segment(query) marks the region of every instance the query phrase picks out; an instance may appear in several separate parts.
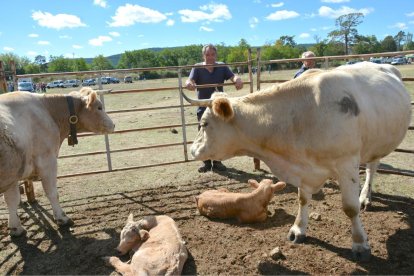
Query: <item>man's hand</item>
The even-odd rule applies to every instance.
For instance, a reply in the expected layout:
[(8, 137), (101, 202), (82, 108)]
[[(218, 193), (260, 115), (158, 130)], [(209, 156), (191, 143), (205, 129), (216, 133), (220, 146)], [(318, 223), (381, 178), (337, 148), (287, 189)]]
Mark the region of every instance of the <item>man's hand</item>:
[(194, 91), (195, 89), (195, 85), (191, 80), (187, 80), (186, 83), (186, 88), (189, 90)]
[(243, 88), (243, 83), (242, 79), (236, 76), (234, 78), (234, 84), (236, 89), (239, 90)]

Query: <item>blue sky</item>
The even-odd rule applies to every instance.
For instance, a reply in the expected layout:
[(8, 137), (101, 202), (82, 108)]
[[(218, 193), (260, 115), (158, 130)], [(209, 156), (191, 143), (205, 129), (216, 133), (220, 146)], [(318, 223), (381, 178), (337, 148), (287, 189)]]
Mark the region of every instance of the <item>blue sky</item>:
[(280, 1), (258, 0), (191, 0), (141, 0), (12, 0), (2, 2), (2, 12), (0, 16), (0, 53), (9, 52), (32, 59), (39, 54), (48, 57), (52, 55), (57, 56), (90, 58), (100, 54), (107, 56), (131, 50), (159, 47), (183, 46), (192, 44), (223, 43), (228, 46), (236, 45), (243, 37), (251, 46), (259, 46), (273, 42), (282, 35), (294, 36), (296, 43), (315, 43), (315, 36), (324, 39), (335, 27), (335, 20), (338, 16), (352, 12), (362, 12), (365, 16), (358, 28), (359, 33), (363, 35), (376, 35), (379, 41), (388, 35), (394, 35), (401, 31), (414, 33), (414, 0), (288, 0)]

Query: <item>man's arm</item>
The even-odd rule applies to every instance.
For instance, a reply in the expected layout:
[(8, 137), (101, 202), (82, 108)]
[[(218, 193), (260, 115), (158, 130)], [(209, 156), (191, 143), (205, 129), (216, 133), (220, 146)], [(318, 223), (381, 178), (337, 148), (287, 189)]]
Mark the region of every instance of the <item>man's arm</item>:
[(230, 79), (233, 82), (237, 90), (239, 90), (243, 88), (243, 82), (241, 78), (239, 76), (235, 75)]
[(194, 91), (195, 89), (195, 85), (196, 85), (194, 81), (195, 80), (193, 80), (189, 78), (188, 80), (187, 78), (185, 85), (188, 90)]

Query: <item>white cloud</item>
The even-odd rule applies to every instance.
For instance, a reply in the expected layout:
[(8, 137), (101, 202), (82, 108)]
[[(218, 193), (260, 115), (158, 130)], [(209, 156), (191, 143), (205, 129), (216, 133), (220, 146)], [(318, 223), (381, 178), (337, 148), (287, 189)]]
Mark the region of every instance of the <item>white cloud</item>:
[(299, 36), (299, 38), (309, 38), (310, 36), (310, 34), (308, 33), (301, 33)]
[(38, 55), (38, 53), (34, 51), (28, 51), (26, 54), (26, 55), (34, 57)]
[(48, 41), (38, 41), (37, 44), (40, 45), (50, 45), (50, 42)]
[(284, 2), (281, 2), (277, 3), (271, 4), (271, 7), (276, 8), (282, 7), (284, 4)]
[(411, 17), (413, 17), (414, 16), (414, 12), (410, 12), (412, 13), (407, 13), (406, 16)]
[(168, 21), (167, 19), (166, 25), (169, 26), (173, 26), (175, 23), (175, 21), (171, 19), (169, 19)]
[(109, 32), (110, 35), (114, 37), (119, 37), (120, 35), (120, 33), (118, 32), (112, 31), (114, 32)]
[(255, 28), (257, 25), (259, 21), (258, 18), (254, 17), (253, 17), (249, 19), (249, 25), (251, 28)]
[(202, 31), (210, 32), (214, 31), (214, 29), (203, 26), (201, 26), (200, 29)]
[(72, 37), (68, 35), (60, 35), (59, 38), (64, 39), (72, 39)]
[(319, 15), (322, 17), (334, 18), (335, 19), (343, 15), (351, 13), (361, 13), (365, 15), (366, 15), (373, 11), (373, 9), (372, 8), (368, 8), (356, 9), (345, 6), (343, 6), (340, 8), (336, 10), (326, 6), (321, 6), (319, 9)]
[(107, 1), (105, 0), (94, 0), (94, 5), (101, 6), (102, 8), (106, 8), (107, 6)]
[(300, 14), (294, 11), (282, 10), (269, 14), (266, 18), (266, 19), (274, 21), (283, 20), (293, 18), (300, 16)]
[(341, 3), (350, 2), (350, 0), (321, 0), (321, 2), (328, 3)]
[(83, 47), (84, 46), (76, 45), (77, 44), (73, 45), (72, 44), (72, 48), (77, 49), (82, 49)]
[(39, 25), (40, 26), (59, 30), (65, 28), (71, 28), (82, 27), (87, 26), (80, 19), (80, 18), (74, 15), (64, 14), (60, 14), (54, 15), (50, 14), (52, 13), (46, 12), (37, 11), (32, 13), (32, 19), (36, 21)]
[(134, 25), (136, 23), (158, 23), (167, 19), (167, 17), (163, 14), (158, 11), (137, 5), (126, 4), (125, 6), (119, 6), (115, 14), (112, 18), (113, 22), (109, 22), (109, 26), (115, 27), (128, 26)]
[(395, 24), (388, 27), (392, 28), (395, 28), (400, 30), (404, 30), (408, 28), (406, 24), (405, 23), (397, 22), (399, 23), (395, 23)]
[(104, 42), (108, 42), (112, 41), (112, 38), (108, 36), (100, 36), (96, 38), (94, 38), (89, 40), (88, 43), (93, 46), (102, 46)]
[(29, 34), (28, 37), (35, 38), (36, 38), (40, 36), (37, 34), (31, 33), (33, 34)]
[(9, 51), (14, 51), (15, 49), (11, 47), (6, 46), (2, 48), (4, 49), (2, 50), (6, 51), (11, 52)]
[(181, 21), (186, 23), (190, 22), (190, 23), (202, 21), (208, 21), (221, 22), (224, 20), (228, 20), (232, 18), (232, 16), (226, 5), (222, 4), (208, 4), (210, 5), (201, 6), (199, 10), (188, 10), (190, 9), (179, 10), (178, 13), (181, 14)]

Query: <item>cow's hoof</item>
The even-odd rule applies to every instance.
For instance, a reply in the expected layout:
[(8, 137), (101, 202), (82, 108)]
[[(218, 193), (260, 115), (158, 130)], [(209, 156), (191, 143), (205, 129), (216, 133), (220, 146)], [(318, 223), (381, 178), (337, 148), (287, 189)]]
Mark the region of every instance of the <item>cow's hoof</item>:
[(24, 228), (20, 227), (21, 228), (10, 228), (10, 233), (9, 233), (11, 237), (20, 237), (25, 236), (26, 232), (27, 232)]
[(290, 241), (294, 243), (303, 243), (305, 241), (306, 237), (307, 236), (302, 234), (294, 235), (296, 234), (292, 232), (294, 231), (290, 232), (289, 231), (287, 238)]
[(59, 219), (55, 222), (60, 226), (72, 226), (74, 225), (74, 221), (72, 219), (68, 218), (67, 220)]
[(370, 260), (371, 254), (371, 249), (369, 248), (367, 249), (362, 250), (364, 251), (353, 251), (353, 259), (356, 261), (365, 262)]

